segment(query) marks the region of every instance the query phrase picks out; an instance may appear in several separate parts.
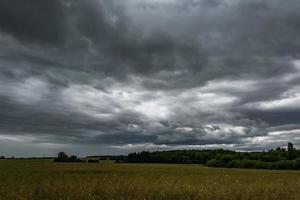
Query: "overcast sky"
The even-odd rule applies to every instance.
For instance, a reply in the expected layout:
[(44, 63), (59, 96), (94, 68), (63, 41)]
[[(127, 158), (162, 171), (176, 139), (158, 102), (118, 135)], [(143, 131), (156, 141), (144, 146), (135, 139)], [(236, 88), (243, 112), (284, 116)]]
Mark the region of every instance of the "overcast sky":
[(54, 155), (60, 151), (80, 155), (111, 154), (124, 154), (134, 151), (149, 150), (222, 148), (247, 151), (262, 150), (279, 146), (286, 146), (287, 142), (293, 142), (296, 147), (300, 146), (300, 0), (114, 0), (0, 0), (0, 154), (10, 156), (31, 156)]

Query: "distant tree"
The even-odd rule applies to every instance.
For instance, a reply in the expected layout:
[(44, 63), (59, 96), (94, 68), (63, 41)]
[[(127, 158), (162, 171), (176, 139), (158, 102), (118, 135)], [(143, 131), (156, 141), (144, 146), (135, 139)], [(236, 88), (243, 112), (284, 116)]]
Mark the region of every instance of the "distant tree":
[(68, 160), (68, 155), (63, 152), (59, 152), (61, 153), (58, 153), (58, 157), (56, 157), (60, 160)]
[(292, 143), (288, 143), (288, 151), (293, 150), (294, 150), (293, 144)]
[(221, 167), (219, 164), (217, 159), (212, 159), (208, 161), (207, 161), (205, 165), (209, 167)]
[(1, 156), (0, 159), (5, 159), (5, 156)]
[(282, 152), (285, 152), (287, 150), (285, 148), (278, 147), (277, 146), (276, 151)]
[(78, 160), (77, 156), (73, 155), (69, 157), (69, 161), (72, 162), (73, 161), (77, 161)]
[(294, 147), (292, 143), (288, 143), (288, 152), (287, 156), (289, 160), (295, 159), (297, 157), (297, 153), (295, 148)]
[(240, 163), (240, 160), (231, 160), (227, 165), (227, 167), (232, 168), (238, 168)]
[(233, 156), (229, 154), (224, 154), (226, 155), (222, 155), (220, 158), (221, 161), (222, 159), (222, 162), (226, 165), (232, 160), (234, 160), (234, 157)]
[(295, 161), (294, 165), (295, 169), (299, 170), (300, 168), (300, 158), (297, 158)]
[(78, 156), (73, 155), (69, 157), (68, 155), (63, 152), (59, 152), (61, 153), (58, 153), (58, 157), (54, 159), (54, 162), (84, 162), (84, 161), (78, 158), (76, 157)]
[(256, 161), (254, 167), (254, 168), (259, 169), (273, 169), (274, 168), (274, 164), (271, 162)]
[(97, 159), (90, 159), (89, 158), (88, 163), (99, 163), (99, 160)]
[(288, 148), (284, 148), (268, 149), (268, 151), (258, 152), (238, 152), (226, 150), (219, 149), (213, 150), (178, 150), (166, 151), (146, 152), (148, 151), (131, 153), (124, 159), (125, 162), (134, 163), (186, 163), (203, 164), (210, 167), (217, 167), (240, 168), (246, 168), (269, 169), (300, 169), (300, 151), (295, 149), (292, 143), (288, 143)]
[(283, 170), (287, 169), (291, 170), (296, 168), (295, 167), (296, 162), (292, 160), (282, 160), (277, 162), (276, 161), (274, 168), (277, 169)]
[(242, 159), (244, 160), (241, 160), (238, 167), (241, 168), (250, 168), (251, 169), (252, 167), (253, 169), (256, 163), (256, 161), (254, 160)]

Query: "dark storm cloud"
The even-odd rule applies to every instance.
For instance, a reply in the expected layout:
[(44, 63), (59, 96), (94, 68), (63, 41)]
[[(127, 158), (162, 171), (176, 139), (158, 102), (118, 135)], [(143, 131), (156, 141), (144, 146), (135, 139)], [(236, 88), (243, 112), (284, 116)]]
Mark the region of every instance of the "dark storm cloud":
[(171, 36), (166, 32), (157, 31), (146, 34), (131, 24), (131, 20), (127, 17), (122, 9), (126, 9), (115, 1), (108, 2), (92, 1), (81, 3), (75, 6), (74, 10), (80, 13), (75, 23), (78, 30), (82, 35), (90, 40), (93, 48), (105, 55), (109, 62), (115, 66), (105, 70), (107, 66), (103, 66), (106, 73), (118, 73), (125, 69), (130, 72), (142, 74), (156, 73), (162, 70), (172, 70), (180, 68), (195, 70), (200, 70), (206, 61), (205, 54), (198, 46), (194, 44), (190, 37), (190, 42), (183, 41)]
[(63, 1), (55, 0), (37, 1), (39, 0), (19, 1), (14, 1), (4, 0), (0, 2), (0, 29), (5, 33), (10, 34), (21, 40), (29, 42), (56, 43), (64, 42), (66, 35), (66, 29), (64, 21), (65, 19), (65, 6)]
[(222, 0), (164, 0), (160, 1), (136, 0), (117, 1), (99, 0), (82, 1), (62, 0), (41, 1), (35, 0), (24, 0), (14, 1), (2, 0), (0, 4), (0, 144), (12, 144), (12, 151), (18, 143), (23, 142), (32, 148), (47, 152), (54, 152), (50, 147), (93, 153), (99, 152), (89, 150), (89, 146), (101, 146), (100, 151), (114, 153), (118, 152), (125, 153), (133, 150), (152, 149), (196, 148), (215, 148), (219, 147), (242, 150), (259, 150), (284, 144), (289, 141), (300, 144), (297, 138), (299, 133), (300, 99), (300, 16), (299, 12), (300, 4), (297, 0), (248, 0), (244, 1)]

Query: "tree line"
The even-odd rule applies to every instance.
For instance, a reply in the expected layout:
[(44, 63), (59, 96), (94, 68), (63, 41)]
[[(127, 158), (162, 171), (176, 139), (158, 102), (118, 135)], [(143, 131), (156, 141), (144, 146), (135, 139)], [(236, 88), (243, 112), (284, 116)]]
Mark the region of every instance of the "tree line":
[(91, 159), (85, 160), (81, 159), (74, 155), (69, 156), (65, 153), (64, 152), (60, 152), (57, 157), (52, 161), (57, 162), (74, 162), (79, 163), (86, 162), (86, 161), (90, 163), (97, 163), (100, 161), (97, 159)]
[(227, 150), (220, 149), (214, 150), (183, 150), (161, 151), (157, 151), (153, 152), (145, 151), (136, 153), (131, 153), (127, 156), (126, 161), (130, 163), (171, 163), (194, 164), (202, 164), (209, 167), (237, 168), (244, 168), (267, 169), (277, 169), (300, 170), (300, 150), (297, 150), (292, 143), (288, 143), (287, 148), (281, 148), (271, 149), (267, 151), (261, 152), (239, 152)]

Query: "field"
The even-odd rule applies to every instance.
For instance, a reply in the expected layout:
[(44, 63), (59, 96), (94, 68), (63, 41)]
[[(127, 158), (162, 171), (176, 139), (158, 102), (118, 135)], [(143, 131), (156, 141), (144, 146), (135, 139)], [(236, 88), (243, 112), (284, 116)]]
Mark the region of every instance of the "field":
[(139, 200), (150, 199), (156, 200), (163, 199), (181, 199), (188, 200), (192, 199), (209, 200), (271, 200), (280, 199), (284, 200), (293, 199), (300, 199), (300, 172), (294, 171), (242, 170), (244, 169), (224, 169), (208, 168), (197, 165), (145, 164), (117, 164), (106, 162), (97, 164), (93, 163), (54, 163), (49, 160), (0, 160), (0, 199), (35, 199), (39, 200), (44, 199), (113, 199), (117, 200), (128, 199), (132, 200), (139, 199)]

